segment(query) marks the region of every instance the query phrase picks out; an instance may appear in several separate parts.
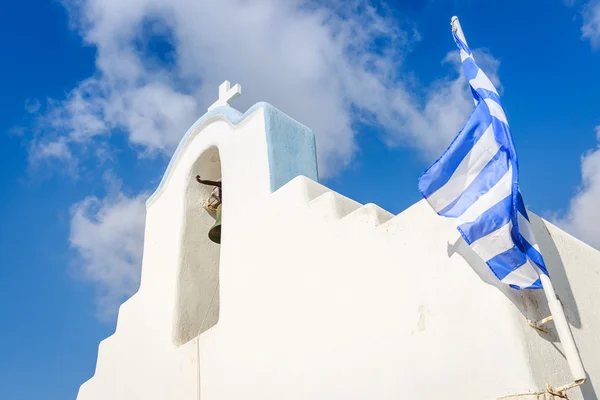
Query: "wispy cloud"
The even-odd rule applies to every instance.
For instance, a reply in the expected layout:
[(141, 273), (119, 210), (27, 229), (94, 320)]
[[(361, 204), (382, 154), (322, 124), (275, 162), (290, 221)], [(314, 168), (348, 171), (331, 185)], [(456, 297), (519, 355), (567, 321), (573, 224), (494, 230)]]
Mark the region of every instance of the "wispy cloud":
[(32, 114), (36, 113), (40, 110), (41, 106), (40, 100), (36, 99), (27, 99), (24, 105), (26, 112)]
[(556, 218), (554, 222), (567, 231), (594, 247), (600, 250), (600, 209), (597, 204), (600, 204), (600, 125), (595, 129), (598, 142), (597, 148), (588, 152), (582, 156), (581, 166), (582, 174), (582, 183), (576, 195), (571, 199), (569, 207), (565, 214)]
[(582, 33), (582, 39), (586, 39), (590, 41), (591, 45), (596, 48), (600, 46), (600, 0), (592, 0), (585, 5), (582, 12), (583, 16), (583, 24), (581, 29)]
[(100, 318), (110, 318), (114, 316), (120, 304), (139, 287), (142, 251), (143, 247), (143, 232), (145, 221), (145, 201), (148, 195), (144, 193), (134, 196), (128, 196), (121, 192), (118, 181), (109, 178), (109, 183), (113, 185), (108, 196), (104, 198), (90, 196), (71, 207), (71, 225), (70, 242), (78, 257), (73, 266), (77, 277), (93, 283), (97, 290), (98, 310)]
[(67, 138), (63, 137), (60, 137), (55, 140), (42, 142), (32, 142), (29, 154), (30, 162), (34, 162), (48, 158), (53, 158), (65, 161), (70, 161), (73, 157), (69, 147)]
[[(388, 144), (413, 146), (428, 154), (440, 152), (467, 117), (472, 104), (460, 75), (456, 74), (424, 87), (404, 77), (403, 60), (420, 38), (412, 24), (386, 10), (377, 9), (366, 0), (338, 1), (327, 2), (327, 8), (319, 2), (289, 2), (274, 0), (251, 2), (237, 0), (207, 1), (175, 0), (170, 2), (101, 0), (88, 1), (67, 3), (74, 26), (87, 43), (97, 48), (96, 74), (75, 87), (64, 101), (51, 103), (40, 125), (40, 135), (53, 138), (37, 142), (53, 144), (61, 137), (74, 154), (90, 149), (86, 142), (105, 140), (110, 133), (123, 132), (142, 154), (172, 151), (188, 127), (215, 100), (217, 87), (225, 79), (242, 83), (245, 93), (235, 105), (243, 109), (260, 100), (269, 101), (312, 128), (317, 136), (320, 166), (326, 176), (340, 172), (351, 161), (356, 148), (357, 122), (375, 125), (387, 134)], [(40, 155), (52, 156), (52, 151), (42, 151)], [(452, 47), (451, 36), (448, 32), (448, 44)]]

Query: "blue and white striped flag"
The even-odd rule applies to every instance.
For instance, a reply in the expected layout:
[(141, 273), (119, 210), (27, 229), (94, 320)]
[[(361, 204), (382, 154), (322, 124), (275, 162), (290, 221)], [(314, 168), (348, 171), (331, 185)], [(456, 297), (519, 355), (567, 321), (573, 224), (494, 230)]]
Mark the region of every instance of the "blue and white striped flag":
[[(469, 82), (476, 106), (466, 124), (440, 158), (424, 172), (419, 181), (419, 191), (439, 215), (456, 219), (461, 235), (474, 251), (485, 260), (498, 279), (516, 289), (541, 288), (540, 274), (548, 274), (538, 246), (535, 240), (519, 189), (517, 156), (508, 123), (496, 88), (475, 62), (471, 51), (464, 40), (459, 37), (454, 28), (453, 37), (459, 48), (464, 72)], [(460, 36), (464, 37), (459, 27)]]

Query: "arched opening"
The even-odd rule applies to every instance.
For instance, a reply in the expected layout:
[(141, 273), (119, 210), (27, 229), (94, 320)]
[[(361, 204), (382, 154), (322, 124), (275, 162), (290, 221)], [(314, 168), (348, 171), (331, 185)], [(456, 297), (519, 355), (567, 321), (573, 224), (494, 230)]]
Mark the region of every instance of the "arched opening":
[(184, 344), (216, 324), (219, 318), (219, 280), (220, 246), (209, 239), (208, 232), (215, 223), (216, 213), (206, 206), (206, 201), (211, 198), (215, 186), (199, 184), (195, 179), (198, 175), (203, 179), (215, 181), (221, 181), (221, 163), (219, 151), (215, 146), (203, 152), (190, 170), (186, 187), (184, 211), (184, 224), (179, 263), (179, 273), (177, 287), (177, 300), (174, 339), (176, 345)]

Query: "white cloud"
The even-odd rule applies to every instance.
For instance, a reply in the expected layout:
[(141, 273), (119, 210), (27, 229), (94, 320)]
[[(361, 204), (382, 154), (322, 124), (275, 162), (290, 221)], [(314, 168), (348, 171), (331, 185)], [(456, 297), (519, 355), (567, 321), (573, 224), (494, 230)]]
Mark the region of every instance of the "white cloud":
[(557, 225), (594, 247), (600, 250), (600, 209), (598, 206), (600, 203), (600, 125), (595, 129), (597, 139), (599, 143), (596, 149), (583, 155), (581, 164), (582, 174), (582, 184), (577, 194), (571, 199), (569, 207), (565, 215), (554, 220)]
[(592, 0), (584, 6), (583, 11), (582, 39), (586, 39), (590, 41), (593, 47), (600, 47), (600, 0)]
[[(320, 2), (267, 0), (249, 2), (240, 0), (175, 0), (171, 1), (145, 0), (88, 0), (67, 4), (73, 24), (87, 43), (97, 48), (97, 73), (76, 87), (63, 102), (52, 104), (41, 126), (46, 136), (65, 138), (73, 151), (91, 148), (85, 144), (92, 140), (100, 140), (112, 132), (123, 131), (141, 152), (171, 152), (192, 122), (216, 99), (218, 85), (226, 79), (243, 84), (244, 94), (234, 105), (243, 110), (259, 99), (270, 102), (313, 129), (317, 136), (321, 168), (325, 175), (336, 174), (350, 162), (356, 149), (357, 121), (374, 124), (386, 131), (388, 144), (414, 146), (430, 154), (439, 152), (457, 132), (473, 107), (464, 82), (457, 73), (424, 89), (403, 75), (403, 59), (419, 38), (413, 26), (387, 11), (378, 11), (365, 0), (327, 2), (327, 9)], [(151, 45), (158, 40), (168, 53), (159, 58)], [(448, 45), (453, 46), (448, 32)]]
[[(390, 114), (381, 112), (378, 116), (380, 123), (385, 126), (393, 124), (396, 115), (409, 111), (413, 113), (406, 118), (404, 130), (390, 132), (388, 136), (388, 143), (395, 145), (406, 144), (407, 138), (406, 132), (413, 135), (412, 139), (419, 148), (423, 149), (430, 155), (438, 156), (462, 127), (474, 108), (473, 98), (461, 70), (460, 57), (457, 51), (450, 51), (442, 62), (452, 64), (456, 72), (456, 79), (443, 78), (431, 84), (426, 93), (426, 101), (421, 109), (408, 109), (401, 103), (390, 105)], [(497, 74), (500, 62), (486, 51), (482, 50), (474, 50), (474, 56), (475, 60), (501, 93), (502, 87)], [(385, 96), (380, 100), (385, 102)]]
[(114, 316), (120, 304), (139, 288), (145, 217), (145, 204), (146, 194), (129, 197), (119, 191), (117, 186), (116, 191), (101, 199), (91, 196), (71, 207), (71, 225), (70, 242), (73, 249), (78, 253), (79, 259), (74, 265), (77, 276), (94, 284), (98, 291), (98, 310), (101, 317), (105, 318)]
[(67, 161), (71, 160), (73, 156), (70, 150), (65, 137), (60, 137), (53, 141), (48, 141), (40, 143), (34, 141), (31, 146), (34, 151), (29, 152), (30, 158), (30, 162), (47, 158), (56, 158), (60, 160)]

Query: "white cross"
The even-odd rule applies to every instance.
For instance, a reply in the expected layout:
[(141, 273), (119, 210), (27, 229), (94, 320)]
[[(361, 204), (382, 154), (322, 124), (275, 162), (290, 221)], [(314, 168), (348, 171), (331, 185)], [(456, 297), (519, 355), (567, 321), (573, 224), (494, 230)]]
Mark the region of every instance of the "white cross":
[(215, 108), (225, 106), (229, 106), (232, 101), (238, 97), (241, 93), (241, 88), (240, 84), (236, 84), (232, 89), (230, 86), (230, 82), (226, 80), (219, 87), (219, 96), (218, 100), (211, 105), (208, 109), (208, 112)]

